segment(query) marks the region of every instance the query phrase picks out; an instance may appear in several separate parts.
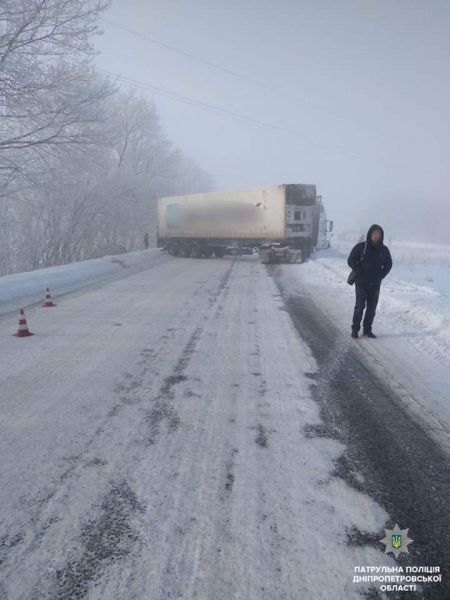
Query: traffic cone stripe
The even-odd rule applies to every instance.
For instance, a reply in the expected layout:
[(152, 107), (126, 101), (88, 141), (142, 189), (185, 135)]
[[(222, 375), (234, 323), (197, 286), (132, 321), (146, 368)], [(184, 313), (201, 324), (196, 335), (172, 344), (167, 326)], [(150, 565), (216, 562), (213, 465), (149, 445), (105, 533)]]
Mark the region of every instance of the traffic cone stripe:
[(27, 323), (23, 309), (20, 309), (20, 313), (19, 324), (17, 332), (13, 335), (17, 337), (26, 337), (30, 336), (34, 334), (29, 331)]
[(57, 305), (55, 304), (54, 304), (51, 296), (49, 288), (48, 289), (47, 287), (46, 292), (45, 300), (42, 306), (45, 307), (54, 307)]

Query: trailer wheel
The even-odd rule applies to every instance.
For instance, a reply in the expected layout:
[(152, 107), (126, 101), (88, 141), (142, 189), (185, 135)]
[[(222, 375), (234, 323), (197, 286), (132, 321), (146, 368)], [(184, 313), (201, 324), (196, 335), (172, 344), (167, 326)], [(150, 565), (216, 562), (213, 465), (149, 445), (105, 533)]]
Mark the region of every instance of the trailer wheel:
[(174, 243), (170, 243), (168, 247), (168, 253), (174, 256), (178, 256), (179, 254), (179, 246), (176, 242)]
[(179, 255), (182, 257), (188, 257), (189, 255), (189, 250), (187, 244), (182, 242), (183, 243), (180, 243), (179, 251)]
[(189, 256), (193, 258), (200, 258), (201, 256), (201, 250), (200, 246), (196, 243), (192, 243), (194, 244), (191, 244), (188, 250), (189, 250)]
[(223, 258), (225, 252), (224, 248), (220, 247), (216, 247), (214, 250), (215, 257), (219, 258)]

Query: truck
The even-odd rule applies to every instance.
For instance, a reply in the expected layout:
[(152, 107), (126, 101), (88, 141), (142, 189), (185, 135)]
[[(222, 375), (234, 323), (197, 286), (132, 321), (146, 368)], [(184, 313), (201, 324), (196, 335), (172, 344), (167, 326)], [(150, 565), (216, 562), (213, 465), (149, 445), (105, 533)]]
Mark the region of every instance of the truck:
[(198, 258), (215, 256), (219, 258), (227, 254), (259, 254), (263, 262), (303, 262), (318, 244), (322, 202), (316, 191), (316, 186), (308, 184), (282, 184), (273, 186), (159, 198), (157, 205), (157, 245), (175, 256)]

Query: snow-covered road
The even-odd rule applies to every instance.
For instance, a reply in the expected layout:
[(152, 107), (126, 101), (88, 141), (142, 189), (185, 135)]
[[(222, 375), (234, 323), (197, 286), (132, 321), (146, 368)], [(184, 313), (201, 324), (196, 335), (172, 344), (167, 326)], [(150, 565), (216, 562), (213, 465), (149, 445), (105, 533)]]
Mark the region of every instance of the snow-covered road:
[[(352, 583), (355, 565), (396, 565), (378, 541), (386, 524), (403, 513), (378, 484), (380, 473), (362, 467), (354, 455), (347, 435), (335, 435), (324, 410), (324, 356), (310, 338), (311, 329), (303, 328), (302, 306), (292, 304), (313, 291), (288, 289), (286, 277), (295, 279), (301, 288), (301, 265), (268, 270), (254, 258), (186, 260), (153, 253), (147, 270), (60, 298), (55, 309), (30, 308), (26, 313), (33, 337), (19, 340), (11, 335), (17, 327), (17, 317), (7, 316), (0, 321), (1, 420), (0, 425), (0, 600), (76, 599), (159, 600), (178, 598), (208, 600), (358, 599), (365, 585)], [(433, 497), (425, 508), (431, 510), (430, 521), (439, 517), (447, 481), (440, 462)], [(427, 418), (419, 442), (430, 439), (427, 451), (439, 453), (435, 442), (446, 434)], [(378, 385), (379, 372), (361, 359), (357, 371), (358, 385)], [(352, 433), (353, 424), (333, 412), (336, 428)], [(404, 477), (410, 477), (416, 467), (415, 449), (410, 447), (411, 466), (404, 466)], [(341, 357), (348, 356), (347, 342), (334, 345)], [(397, 416), (410, 413), (406, 402), (397, 406)], [(413, 532), (416, 522), (399, 523)], [(417, 508), (417, 526), (425, 509)], [(396, 391), (381, 391), (390, 400)], [(379, 467), (387, 471), (388, 455)], [(318, 330), (317, 340), (323, 343), (323, 332)], [(441, 598), (442, 585), (432, 598)]]

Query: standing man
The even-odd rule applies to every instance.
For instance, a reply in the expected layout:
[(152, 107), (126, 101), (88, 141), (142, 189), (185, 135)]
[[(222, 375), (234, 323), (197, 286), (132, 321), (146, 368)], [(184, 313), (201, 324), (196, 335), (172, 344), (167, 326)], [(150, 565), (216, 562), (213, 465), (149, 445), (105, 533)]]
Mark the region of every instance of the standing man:
[(392, 260), (389, 248), (383, 244), (384, 232), (381, 226), (374, 224), (369, 228), (365, 242), (359, 242), (353, 248), (348, 258), (348, 265), (358, 274), (355, 283), (356, 300), (353, 317), (351, 337), (357, 338), (364, 311), (366, 308), (363, 323), (363, 335), (372, 338), (376, 337), (372, 331), (372, 324), (374, 319), (380, 291), (381, 282), (392, 268)]

